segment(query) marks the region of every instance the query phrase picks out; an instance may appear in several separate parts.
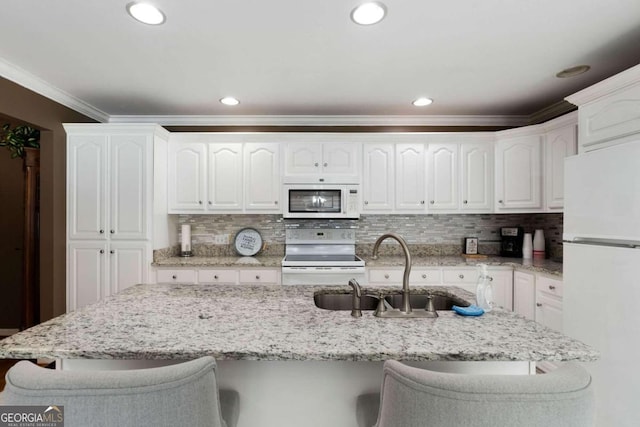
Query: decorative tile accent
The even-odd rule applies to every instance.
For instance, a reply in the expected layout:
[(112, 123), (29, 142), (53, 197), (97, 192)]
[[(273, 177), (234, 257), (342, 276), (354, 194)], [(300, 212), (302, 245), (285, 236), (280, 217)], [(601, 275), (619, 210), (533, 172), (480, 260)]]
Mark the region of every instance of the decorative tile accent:
[[(192, 246), (195, 256), (231, 256), (235, 254), (232, 245), (215, 245), (213, 239), (214, 234), (228, 234), (231, 240), (240, 229), (250, 227), (258, 229), (267, 245), (264, 255), (277, 256), (284, 253), (285, 228), (310, 227), (357, 228), (356, 235), (357, 249), (358, 253), (369, 253), (378, 237), (391, 231), (401, 235), (417, 252), (433, 256), (460, 255), (462, 251), (464, 237), (477, 237), (479, 241), (479, 252), (483, 254), (495, 255), (500, 253), (500, 228), (507, 226), (523, 226), (526, 232), (533, 232), (537, 229), (544, 229), (547, 257), (562, 258), (563, 215), (559, 213), (537, 213), (535, 214), (450, 214), (428, 215), (362, 215), (359, 220), (284, 220), (281, 215), (178, 215), (178, 225), (192, 224)], [(389, 240), (382, 243), (381, 253), (395, 253), (400, 254), (398, 245)], [(171, 247), (170, 251), (180, 251)]]

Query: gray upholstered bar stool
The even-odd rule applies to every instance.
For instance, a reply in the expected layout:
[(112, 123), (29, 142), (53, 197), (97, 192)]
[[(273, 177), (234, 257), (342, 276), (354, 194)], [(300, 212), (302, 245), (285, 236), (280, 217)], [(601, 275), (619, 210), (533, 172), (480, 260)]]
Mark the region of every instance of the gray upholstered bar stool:
[(232, 427), (236, 425), (239, 413), (239, 397), (237, 392), (218, 391), (215, 372), (216, 362), (212, 357), (204, 357), (195, 360), (163, 367), (144, 369), (113, 371), (65, 371), (42, 368), (30, 362), (23, 361), (16, 364), (7, 372), (5, 390), (0, 395), (0, 405), (48, 405), (64, 406), (64, 423), (66, 427), (106, 426), (133, 427), (157, 426)]
[(410, 367), (396, 361), (386, 361), (384, 367), (381, 399), (376, 395), (363, 395), (358, 398), (357, 418), (360, 426), (391, 427), (458, 427), (462, 426), (485, 427), (587, 427), (594, 425), (594, 397), (590, 374), (578, 364), (568, 363), (549, 373), (538, 375), (474, 375), (443, 373)]

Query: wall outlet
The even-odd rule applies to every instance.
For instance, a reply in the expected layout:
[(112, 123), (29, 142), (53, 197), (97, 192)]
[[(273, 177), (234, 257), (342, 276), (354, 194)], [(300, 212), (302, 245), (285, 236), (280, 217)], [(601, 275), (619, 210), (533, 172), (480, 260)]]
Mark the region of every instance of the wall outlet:
[(222, 245), (229, 244), (229, 234), (217, 234), (213, 236), (214, 238), (214, 244)]

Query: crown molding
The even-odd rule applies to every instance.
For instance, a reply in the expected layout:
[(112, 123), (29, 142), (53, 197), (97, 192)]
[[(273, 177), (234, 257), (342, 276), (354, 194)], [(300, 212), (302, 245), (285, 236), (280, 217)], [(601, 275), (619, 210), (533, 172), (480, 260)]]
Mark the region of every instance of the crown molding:
[(110, 118), (108, 114), (73, 96), (55, 87), (36, 76), (17, 66), (12, 64), (0, 57), (0, 76), (36, 93), (52, 100), (99, 122), (108, 122)]
[(155, 123), (165, 126), (191, 126), (195, 125), (206, 126), (511, 126), (515, 127), (528, 124), (529, 116), (473, 115), (410, 115), (404, 116), (360, 115), (204, 115), (169, 116), (165, 115), (156, 116), (120, 115), (114, 115), (109, 118), (109, 123)]
[(565, 98), (566, 100), (575, 105), (580, 106), (596, 100), (606, 95), (610, 95), (614, 92), (636, 84), (640, 84), (640, 65), (636, 65), (584, 89)]
[(530, 115), (530, 119), (528, 124), (531, 125), (543, 123), (566, 114), (572, 111), (576, 111), (578, 107), (571, 103), (565, 100), (561, 100), (542, 109)]

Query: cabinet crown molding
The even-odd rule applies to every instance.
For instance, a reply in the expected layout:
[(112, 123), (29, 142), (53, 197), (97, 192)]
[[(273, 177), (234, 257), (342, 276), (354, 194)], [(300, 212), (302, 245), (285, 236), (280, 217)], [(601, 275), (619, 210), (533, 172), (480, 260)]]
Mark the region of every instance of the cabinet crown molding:
[(593, 85), (565, 98), (566, 100), (579, 107), (594, 101), (600, 98), (611, 94), (617, 91), (623, 90), (632, 86), (640, 85), (640, 64), (639, 64)]

